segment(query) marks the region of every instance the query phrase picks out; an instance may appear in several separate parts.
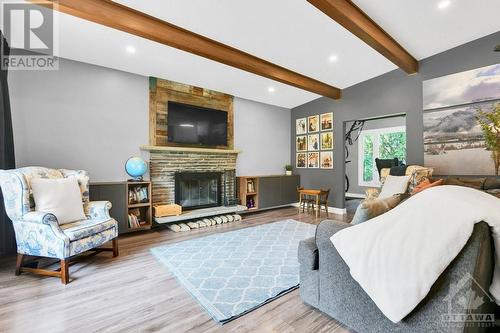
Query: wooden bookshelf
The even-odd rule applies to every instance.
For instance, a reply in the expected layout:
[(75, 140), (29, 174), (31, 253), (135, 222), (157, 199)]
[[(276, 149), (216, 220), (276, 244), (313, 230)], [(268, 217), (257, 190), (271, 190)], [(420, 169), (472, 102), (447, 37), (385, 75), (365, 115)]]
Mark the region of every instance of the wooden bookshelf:
[[(259, 181), (258, 177), (239, 177), (239, 192), (240, 204), (248, 207), (248, 210), (257, 210), (259, 206), (259, 197), (258, 193)], [(250, 204), (253, 203), (253, 206)]]
[[(152, 202), (151, 181), (128, 181), (127, 184), (126, 196), (127, 208), (127, 225), (128, 231), (150, 230), (152, 226)], [(135, 216), (139, 225), (134, 225), (133, 221), (137, 221), (133, 218), (131, 222), (131, 215)]]

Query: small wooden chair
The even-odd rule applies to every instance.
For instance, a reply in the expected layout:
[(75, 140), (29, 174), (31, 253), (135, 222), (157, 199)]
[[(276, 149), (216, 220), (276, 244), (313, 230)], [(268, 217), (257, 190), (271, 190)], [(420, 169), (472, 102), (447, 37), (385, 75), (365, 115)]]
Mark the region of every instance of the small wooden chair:
[[(320, 192), (319, 202), (318, 206), (319, 212), (319, 216), (321, 216), (322, 207), (325, 212), (326, 212), (327, 218), (329, 214), (328, 209), (328, 200), (330, 189), (321, 189)], [(314, 203), (313, 205), (313, 211), (314, 209)]]

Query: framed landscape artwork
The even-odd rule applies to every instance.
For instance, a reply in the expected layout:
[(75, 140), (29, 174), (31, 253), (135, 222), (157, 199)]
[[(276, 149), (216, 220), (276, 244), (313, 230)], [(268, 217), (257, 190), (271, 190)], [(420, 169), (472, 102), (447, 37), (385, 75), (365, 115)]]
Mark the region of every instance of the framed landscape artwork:
[(307, 150), (311, 151), (315, 151), (319, 150), (319, 134), (311, 134), (313, 135), (308, 135), (308, 143)]
[(308, 168), (319, 168), (319, 153), (317, 152), (308, 152)]
[(320, 115), (320, 121), (321, 131), (328, 130), (332, 130), (333, 128), (333, 113), (331, 112), (329, 113), (325, 113)]
[(331, 151), (322, 151), (320, 154), (321, 168), (324, 169), (333, 169), (333, 152)]
[(325, 133), (321, 133), (321, 149), (324, 150), (333, 149), (333, 132), (323, 132)]
[(424, 131), (424, 162), (426, 166), (434, 168), (434, 175), (497, 175), (500, 162), (500, 143), (494, 139), (500, 137), (500, 129), (491, 122), (493, 118), (500, 119), (500, 64), (480, 68), (429, 80), (423, 82), (423, 99), (424, 111), (423, 115)]
[(296, 156), (296, 168), (305, 168), (307, 167), (306, 162), (307, 164), (307, 153), (297, 153)]
[(319, 116), (317, 115), (313, 116), (309, 116), (308, 119), (308, 131), (309, 133), (314, 132), (318, 132), (319, 130)]
[(296, 134), (298, 135), (307, 133), (307, 118), (298, 118), (300, 119), (296, 119)]

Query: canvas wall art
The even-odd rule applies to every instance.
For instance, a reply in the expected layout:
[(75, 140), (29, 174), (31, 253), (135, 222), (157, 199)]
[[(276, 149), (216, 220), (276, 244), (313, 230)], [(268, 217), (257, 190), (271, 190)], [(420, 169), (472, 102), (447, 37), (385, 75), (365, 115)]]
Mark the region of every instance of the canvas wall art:
[(307, 153), (297, 153), (296, 156), (296, 168), (306, 168), (307, 166)]
[(333, 152), (331, 151), (322, 151), (320, 154), (321, 168), (324, 169), (333, 169)]
[(423, 115), (424, 131), (424, 162), (426, 166), (434, 168), (434, 174), (441, 175), (495, 175), (498, 171), (500, 160), (500, 147), (494, 145), (494, 136), (500, 137), (500, 132), (495, 132), (496, 128), (488, 115), (500, 114), (500, 64), (480, 68), (429, 80), (423, 83), (423, 99), (424, 111)]
[(301, 151), (307, 151), (307, 136), (305, 135), (301, 136), (297, 136), (296, 139), (296, 149), (298, 152)]
[(319, 168), (319, 153), (317, 152), (309, 152), (308, 155), (308, 168)]
[(332, 130), (333, 128), (333, 113), (331, 112), (329, 113), (325, 113), (320, 115), (320, 123), (321, 129), (322, 131), (327, 130)]
[(296, 119), (296, 134), (298, 135), (307, 133), (307, 118), (298, 118), (300, 119)]
[(321, 149), (324, 150), (333, 149), (333, 132), (323, 132), (325, 133), (321, 133)]
[(309, 133), (314, 132), (318, 132), (319, 130), (319, 115), (314, 115), (316, 116), (312, 116), (308, 117), (308, 131)]
[(308, 135), (308, 150), (310, 151), (314, 151), (319, 150), (319, 135), (317, 134), (311, 134), (313, 135)]

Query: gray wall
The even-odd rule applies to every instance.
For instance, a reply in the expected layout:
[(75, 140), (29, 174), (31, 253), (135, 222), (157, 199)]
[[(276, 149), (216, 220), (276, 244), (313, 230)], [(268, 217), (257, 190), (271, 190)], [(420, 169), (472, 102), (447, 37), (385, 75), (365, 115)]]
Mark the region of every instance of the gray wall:
[[(349, 150), (349, 159), (351, 162), (346, 165), (346, 174), (349, 178), (350, 185), (347, 193), (364, 195), (367, 187), (358, 185), (358, 144), (359, 140), (352, 143), (354, 144), (348, 146)], [(376, 119), (366, 121), (363, 127), (364, 130), (369, 130), (393, 127), (405, 126), (406, 122), (404, 116), (399, 116), (395, 117)], [(346, 122), (346, 132), (352, 126), (353, 122)], [(353, 133), (353, 140), (358, 133)]]
[(141, 154), (139, 146), (148, 142), (149, 78), (73, 61), (61, 59), (59, 71), (9, 71), (9, 81), (15, 142), (16, 163), (18, 167), (34, 165), (59, 168), (82, 169), (89, 171), (92, 181), (114, 181), (128, 179), (123, 166), (128, 157)]
[[(407, 156), (409, 164), (423, 164), (423, 140), (422, 95), (422, 82), (429, 79), (498, 63), (500, 62), (500, 54), (493, 52), (493, 48), (500, 40), (500, 32), (485, 37), (420, 61), (420, 69), (418, 74), (409, 76), (399, 69), (348, 88), (343, 91), (343, 97), (339, 102), (323, 97), (293, 109), (291, 120), (292, 128), (291, 143), (295, 141), (295, 119), (311, 115), (334, 111), (334, 170), (308, 169), (295, 169), (294, 172), (301, 175), (301, 185), (308, 187), (331, 187), (332, 193), (329, 205), (340, 208), (344, 208), (344, 173), (345, 175), (343, 136), (346, 121), (368, 118), (373, 118), (387, 115), (405, 113), (407, 126)], [(295, 147), (292, 143), (292, 156), (295, 157)]]
[[(128, 178), (123, 166), (128, 157), (138, 155), (148, 160), (149, 154), (140, 151), (139, 146), (148, 143), (149, 81), (147, 77), (65, 59), (61, 59), (59, 71), (9, 71), (9, 80), (15, 142), (16, 163), (18, 167), (34, 165), (61, 168), (89, 170), (92, 181), (120, 181)], [(283, 165), (290, 162), (290, 110), (247, 100), (235, 98), (234, 103), (235, 148), (243, 150), (238, 162), (238, 173), (255, 175), (276, 173), (283, 174)]]
[(239, 98), (234, 98), (234, 137), (235, 147), (242, 151), (239, 155), (237, 161), (237, 176), (243, 176), (270, 175), (283, 174), (285, 165), (290, 163), (290, 121), (291, 111), (288, 109)]

